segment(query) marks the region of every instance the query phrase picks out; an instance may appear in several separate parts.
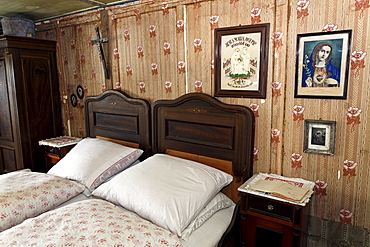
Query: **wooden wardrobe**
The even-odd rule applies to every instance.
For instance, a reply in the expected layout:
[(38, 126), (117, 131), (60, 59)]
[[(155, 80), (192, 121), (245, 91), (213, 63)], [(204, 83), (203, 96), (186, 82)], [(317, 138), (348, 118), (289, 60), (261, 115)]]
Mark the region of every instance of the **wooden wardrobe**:
[(45, 171), (45, 159), (42, 147), (38, 146), (38, 141), (43, 139), (55, 137), (62, 135), (61, 105), (60, 102), (57, 67), (56, 60), (56, 41), (51, 41), (24, 37), (1, 35), (0, 38), (0, 174), (20, 169), (29, 168), (33, 171)]

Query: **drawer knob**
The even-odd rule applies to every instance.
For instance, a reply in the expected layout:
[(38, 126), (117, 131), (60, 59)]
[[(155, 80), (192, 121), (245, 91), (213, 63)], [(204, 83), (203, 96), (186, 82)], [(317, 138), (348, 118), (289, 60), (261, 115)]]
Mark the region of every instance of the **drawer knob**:
[(274, 209), (273, 205), (268, 205), (267, 207), (268, 211), (273, 211)]

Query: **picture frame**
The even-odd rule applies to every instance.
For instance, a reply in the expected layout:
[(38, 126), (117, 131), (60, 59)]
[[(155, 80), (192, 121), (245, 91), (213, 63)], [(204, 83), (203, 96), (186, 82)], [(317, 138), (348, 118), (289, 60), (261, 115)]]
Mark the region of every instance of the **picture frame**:
[(84, 90), (82, 86), (80, 85), (78, 85), (76, 91), (77, 96), (79, 99), (83, 99), (84, 97)]
[(314, 98), (337, 99), (347, 99), (348, 79), (350, 59), (350, 54), (352, 30), (299, 34), (297, 36), (296, 63), (295, 92), (295, 98)]
[(219, 97), (229, 97), (266, 98), (267, 76), (269, 45), (269, 35), (270, 23), (261, 24), (216, 28), (214, 32), (215, 37), (214, 58), (214, 72), (215, 76), (214, 79), (215, 87), (214, 96)]
[(77, 104), (78, 100), (76, 94), (72, 93), (74, 94), (71, 94), (70, 98), (71, 104), (73, 107), (77, 107)]
[(303, 151), (307, 153), (319, 154), (330, 155), (334, 155), (335, 143), (336, 121), (312, 120), (305, 120), (304, 125), (304, 140)]

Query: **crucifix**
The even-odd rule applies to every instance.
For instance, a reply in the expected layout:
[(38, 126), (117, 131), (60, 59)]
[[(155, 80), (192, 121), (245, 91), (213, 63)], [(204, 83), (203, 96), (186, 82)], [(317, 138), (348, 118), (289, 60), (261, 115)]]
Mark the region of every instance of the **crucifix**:
[(96, 40), (92, 40), (92, 43), (93, 45), (96, 44), (98, 45), (98, 49), (100, 58), (103, 65), (105, 77), (107, 79), (109, 79), (109, 74), (108, 70), (104, 56), (104, 53), (102, 47), (102, 43), (104, 43), (108, 42), (108, 38), (101, 38), (100, 36), (99, 27), (96, 26), (95, 31), (96, 29), (97, 38)]

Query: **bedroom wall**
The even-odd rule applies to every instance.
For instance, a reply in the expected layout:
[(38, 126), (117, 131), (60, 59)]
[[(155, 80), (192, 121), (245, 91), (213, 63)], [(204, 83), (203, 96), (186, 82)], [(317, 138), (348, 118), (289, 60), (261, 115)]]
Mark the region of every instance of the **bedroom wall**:
[[(62, 98), (62, 103), (65, 133), (77, 136), (85, 136), (83, 109), (83, 99), (79, 100), (77, 107), (72, 107), (68, 99), (79, 84), (85, 89), (85, 96), (98, 94), (109, 88), (121, 89), (134, 97), (146, 98), (151, 101), (162, 99), (172, 99), (188, 92), (214, 93), (214, 74), (213, 67), (214, 47), (213, 28), (264, 23), (270, 23), (267, 86), (267, 99), (239, 98), (219, 98), (222, 102), (242, 105), (253, 108), (256, 118), (256, 130), (254, 172), (268, 172), (315, 181), (317, 185), (316, 194), (312, 201), (311, 217), (370, 229), (370, 184), (368, 180), (370, 173), (369, 159), (370, 143), (369, 105), (370, 83), (369, 67), (370, 27), (370, 6), (367, 0), (342, 0), (339, 6), (337, 0), (252, 0), (176, 0), (167, 2), (143, 0), (138, 2), (117, 6), (101, 12), (95, 11), (57, 19), (37, 26), (37, 37), (58, 40), (59, 79)], [(352, 30), (351, 60), (350, 65), (348, 95), (346, 100), (294, 98), (296, 42), (297, 34), (329, 31), (330, 27), (336, 30)], [(336, 121), (335, 156), (303, 153), (304, 119)], [(98, 24), (104, 36), (110, 40), (103, 46), (111, 77), (105, 80), (97, 46), (91, 44), (91, 40), (96, 39), (95, 28)], [(365, 232), (365, 242), (369, 243), (369, 233)]]

